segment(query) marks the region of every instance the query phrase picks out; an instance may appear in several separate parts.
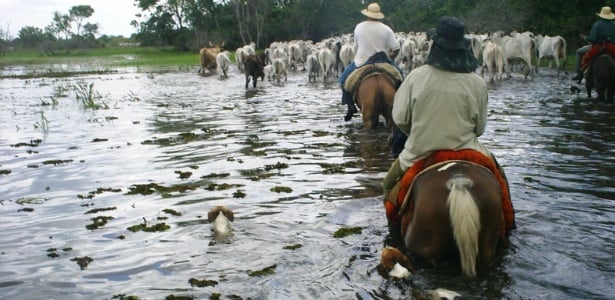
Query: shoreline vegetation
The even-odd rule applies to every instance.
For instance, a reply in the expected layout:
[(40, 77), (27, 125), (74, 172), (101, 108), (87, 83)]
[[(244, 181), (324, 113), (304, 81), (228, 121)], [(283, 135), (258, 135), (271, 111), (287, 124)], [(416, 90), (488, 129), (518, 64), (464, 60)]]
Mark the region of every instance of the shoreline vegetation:
[[(133, 67), (137, 68), (166, 67), (178, 67), (182, 69), (190, 67), (198, 68), (199, 62), (198, 53), (186, 52), (150, 47), (114, 47), (110, 48), (79, 49), (67, 51), (59, 51), (51, 55), (46, 55), (34, 49), (10, 51), (0, 57), (0, 71), (13, 67), (24, 66), (32, 70), (19, 74), (0, 74), (0, 79), (10, 78), (17, 79), (70, 77), (81, 75), (119, 73), (118, 69)], [(87, 67), (76, 69), (70, 67), (78, 65)], [(39, 65), (45, 66), (37, 69), (32, 68)], [(231, 58), (234, 62), (234, 52)]]

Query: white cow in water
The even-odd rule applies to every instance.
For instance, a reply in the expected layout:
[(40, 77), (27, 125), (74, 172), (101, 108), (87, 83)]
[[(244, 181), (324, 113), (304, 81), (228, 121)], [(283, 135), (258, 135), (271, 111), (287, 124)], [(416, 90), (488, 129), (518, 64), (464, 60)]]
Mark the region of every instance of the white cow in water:
[(219, 74), (225, 78), (228, 78), (228, 74), (229, 66), (232, 64), (228, 55), (228, 51), (224, 51), (219, 53), (218, 53), (216, 57), (217, 69), (218, 74)]
[(495, 36), (491, 38), (493, 42), (499, 44), (503, 51), (506, 62), (506, 69), (507, 77), (511, 79), (511, 65), (514, 60), (521, 60), (525, 65), (524, 79), (528, 79), (529, 74), (533, 72), (532, 61), (532, 55), (535, 51), (534, 40), (527, 37), (515, 37), (507, 36), (499, 37)]
[[(566, 52), (567, 44), (566, 46), (566, 41), (563, 37), (559, 36), (544, 36), (539, 39), (541, 41), (538, 47), (538, 57), (536, 70), (540, 64), (542, 58), (554, 59), (557, 69), (557, 74), (559, 75), (561, 70), (564, 69), (567, 57)], [(552, 61), (549, 62), (549, 67), (551, 67)], [(562, 62), (560, 67), (560, 61)]]
[(344, 70), (354, 59), (355, 55), (355, 45), (352, 43), (344, 43), (341, 47), (339, 56), (342, 64)]
[(308, 72), (308, 82), (316, 81), (316, 77), (320, 75), (320, 64), (318, 60), (317, 53), (316, 51), (312, 51), (308, 54), (306, 63), (306, 67)]
[(336, 67), (336, 60), (332, 50), (328, 48), (323, 48), (325, 49), (320, 49), (318, 53), (318, 59), (320, 66), (320, 68), (323, 73), (323, 82), (326, 82), (328, 77), (332, 75), (333, 71)]
[(499, 82), (503, 81), (502, 80), (502, 76), (503, 72), (506, 62), (502, 48), (498, 44), (493, 42), (487, 39), (483, 44), (484, 49), (482, 53), (483, 65), (481, 69), (481, 77), (483, 77), (485, 69), (487, 69), (489, 73), (490, 77), (490, 82), (494, 84), (496, 77)]

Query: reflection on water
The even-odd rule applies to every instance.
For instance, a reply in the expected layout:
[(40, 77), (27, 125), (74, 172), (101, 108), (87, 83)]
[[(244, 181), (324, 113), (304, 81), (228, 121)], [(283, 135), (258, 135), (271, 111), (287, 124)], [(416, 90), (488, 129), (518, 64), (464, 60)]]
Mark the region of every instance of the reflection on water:
[[(380, 197), (380, 181), (391, 163), (386, 130), (363, 131), (359, 117), (345, 123), (337, 83), (307, 83), (307, 74), (292, 74), (286, 84), (264, 84), (245, 90), (245, 76), (233, 70), (226, 81), (217, 76), (199, 77), (194, 70), (155, 73), (126, 70), (115, 74), (63, 79), (1, 79), (0, 142), (0, 226), (0, 298), (38, 299), (43, 298), (82, 299), (131, 295), (157, 300), (171, 294), (208, 298), (216, 293), (226, 297), (277, 299), (313, 298), (324, 299), (406, 299), (409, 295), (421, 299), (427, 290), (441, 287), (459, 292), (470, 299), (609, 299), (614, 280), (615, 226), (615, 186), (611, 177), (615, 170), (614, 107), (569, 95), (568, 81), (547, 74), (530, 81), (515, 78), (490, 88), (489, 123), (483, 140), (507, 171), (519, 228), (512, 234), (512, 245), (489, 273), (474, 279), (461, 277), (454, 266), (420, 270), (406, 281), (392, 281), (380, 275), (377, 268), (387, 228)], [(60, 85), (67, 86), (79, 79), (92, 83), (110, 109), (93, 111), (83, 108), (72, 93), (57, 98), (58, 105), (41, 105), (41, 100), (52, 96)], [(235, 211), (234, 236), (228, 243), (212, 243), (213, 235), (205, 214), (214, 205), (225, 205)], [(338, 239), (332, 233), (341, 227), (362, 227), (361, 234)], [(157, 232), (129, 231), (132, 225), (152, 226), (163, 223), (171, 229)], [(82, 271), (74, 259), (87, 257), (92, 259)], [(209, 280), (212, 286), (196, 287), (190, 279)], [(41, 114), (48, 120), (48, 130), (40, 128)], [(264, 270), (273, 270), (269, 275), (249, 276)]]

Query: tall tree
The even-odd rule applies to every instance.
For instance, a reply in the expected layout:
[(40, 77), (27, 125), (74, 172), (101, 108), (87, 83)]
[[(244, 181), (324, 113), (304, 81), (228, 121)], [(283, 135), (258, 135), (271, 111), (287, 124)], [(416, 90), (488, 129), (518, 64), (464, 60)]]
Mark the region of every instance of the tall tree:
[(76, 35), (79, 36), (81, 35), (81, 30), (83, 21), (88, 18), (92, 16), (94, 12), (94, 9), (89, 5), (78, 5), (70, 8), (69, 13), (69, 19), (70, 21), (75, 23), (76, 25), (76, 31), (77, 29)]

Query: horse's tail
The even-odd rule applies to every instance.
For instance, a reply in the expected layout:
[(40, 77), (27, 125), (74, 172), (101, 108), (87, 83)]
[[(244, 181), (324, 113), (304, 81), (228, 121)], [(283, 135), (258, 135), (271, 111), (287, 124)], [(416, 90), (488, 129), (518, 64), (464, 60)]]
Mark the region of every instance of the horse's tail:
[(450, 191), (447, 201), (454, 236), (459, 250), (462, 270), (466, 276), (476, 276), (476, 259), (478, 255), (478, 244), (479, 234), (481, 226), (480, 221), (480, 212), (469, 189), (474, 184), (471, 180), (465, 177), (454, 177), (447, 182), (447, 187)]

